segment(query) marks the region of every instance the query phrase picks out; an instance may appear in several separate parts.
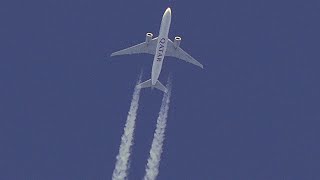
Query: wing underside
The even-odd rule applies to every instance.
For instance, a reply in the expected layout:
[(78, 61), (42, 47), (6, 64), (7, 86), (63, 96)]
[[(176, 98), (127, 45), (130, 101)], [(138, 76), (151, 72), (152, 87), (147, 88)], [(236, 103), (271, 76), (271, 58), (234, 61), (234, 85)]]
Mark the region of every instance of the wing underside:
[(136, 54), (144, 53), (146, 54), (150, 54), (154, 55), (156, 50), (157, 38), (153, 38), (150, 42), (144, 42), (133, 46), (119, 51), (117, 51), (111, 54), (111, 56), (125, 55)]
[(179, 47), (174, 47), (174, 46), (173, 42), (169, 39), (167, 49), (165, 55), (166, 56), (174, 57), (185, 61), (189, 63), (193, 64), (202, 68), (203, 68), (203, 65), (200, 63), (190, 55), (182, 49)]

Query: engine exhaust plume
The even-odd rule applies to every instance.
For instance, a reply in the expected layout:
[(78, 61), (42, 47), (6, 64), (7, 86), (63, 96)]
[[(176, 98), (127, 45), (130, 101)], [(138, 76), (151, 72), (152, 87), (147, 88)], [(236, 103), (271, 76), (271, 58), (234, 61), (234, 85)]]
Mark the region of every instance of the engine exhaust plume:
[(127, 179), (128, 173), (128, 171), (130, 164), (131, 147), (133, 144), (136, 117), (139, 104), (140, 92), (140, 88), (137, 88), (137, 85), (141, 83), (141, 79), (142, 73), (141, 73), (135, 87), (131, 103), (126, 122), (124, 129), (124, 132), (121, 138), (121, 142), (118, 155), (117, 154), (115, 168), (113, 172), (112, 179), (115, 180), (122, 180)]
[(167, 84), (168, 92), (164, 94), (164, 96), (162, 100), (162, 103), (157, 121), (156, 128), (154, 135), (154, 137), (150, 151), (150, 155), (148, 160), (147, 163), (146, 170), (144, 178), (144, 180), (155, 180), (159, 172), (159, 165), (160, 163), (163, 144), (165, 134), (165, 130), (166, 126), (169, 107), (171, 92), (171, 82), (170, 77)]

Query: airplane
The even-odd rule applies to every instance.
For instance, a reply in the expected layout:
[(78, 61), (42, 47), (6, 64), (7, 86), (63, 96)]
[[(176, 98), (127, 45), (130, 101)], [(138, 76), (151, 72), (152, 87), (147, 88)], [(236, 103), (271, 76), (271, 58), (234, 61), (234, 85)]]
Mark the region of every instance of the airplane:
[(171, 22), (171, 9), (167, 8), (163, 15), (160, 27), (159, 36), (153, 39), (153, 33), (147, 33), (145, 41), (141, 43), (125, 49), (112, 53), (111, 56), (126, 55), (137, 54), (141, 53), (150, 54), (154, 55), (154, 58), (152, 68), (151, 79), (148, 80), (137, 85), (137, 88), (145, 88), (149, 87), (158, 89), (167, 94), (167, 88), (158, 80), (161, 70), (163, 62), (165, 56), (174, 57), (183, 60), (199, 67), (203, 69), (203, 65), (196, 60), (187, 53), (182, 49), (180, 47), (181, 37), (177, 36), (173, 41), (168, 38), (168, 35)]

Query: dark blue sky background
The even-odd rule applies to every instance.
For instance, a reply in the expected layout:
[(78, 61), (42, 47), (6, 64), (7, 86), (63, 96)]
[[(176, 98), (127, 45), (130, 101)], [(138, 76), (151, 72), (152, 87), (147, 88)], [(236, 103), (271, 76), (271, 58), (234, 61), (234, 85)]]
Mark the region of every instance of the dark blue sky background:
[[(112, 52), (144, 41), (146, 32), (152, 32), (157, 36), (162, 15), (168, 6), (172, 7), (172, 21), (169, 36), (172, 40), (177, 35), (182, 37), (181, 47), (206, 66), (204, 70), (172, 58), (166, 58), (160, 80), (165, 83), (169, 73), (173, 78), (172, 100), (158, 180), (182, 179), (221, 180), (320, 180), (320, 131), (320, 87), (319, 82), (320, 2), (316, 0), (297, 1), (281, 0), (217, 0), (213, 1), (151, 0), (91, 0), (32, 0), (28, 1), (2, 0), (0, 4), (0, 179), (7, 180), (37, 179), (48, 180), (111, 179), (113, 169), (134, 86), (140, 71), (144, 71), (143, 80), (149, 79), (153, 57), (149, 55), (137, 55), (109, 58)], [(139, 179), (143, 177), (162, 96), (161, 91), (146, 89), (142, 91), (129, 179)]]

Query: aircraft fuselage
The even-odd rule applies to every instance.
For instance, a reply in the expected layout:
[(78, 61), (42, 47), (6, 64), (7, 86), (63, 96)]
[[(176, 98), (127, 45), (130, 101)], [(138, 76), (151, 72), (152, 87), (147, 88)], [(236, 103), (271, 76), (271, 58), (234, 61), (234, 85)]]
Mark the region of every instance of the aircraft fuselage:
[(170, 27), (171, 21), (171, 9), (169, 8), (167, 8), (162, 18), (159, 34), (158, 39), (155, 56), (154, 57), (152, 69), (151, 80), (153, 86), (155, 85), (159, 77), (162, 67), (163, 61), (167, 47), (168, 39), (168, 35)]

